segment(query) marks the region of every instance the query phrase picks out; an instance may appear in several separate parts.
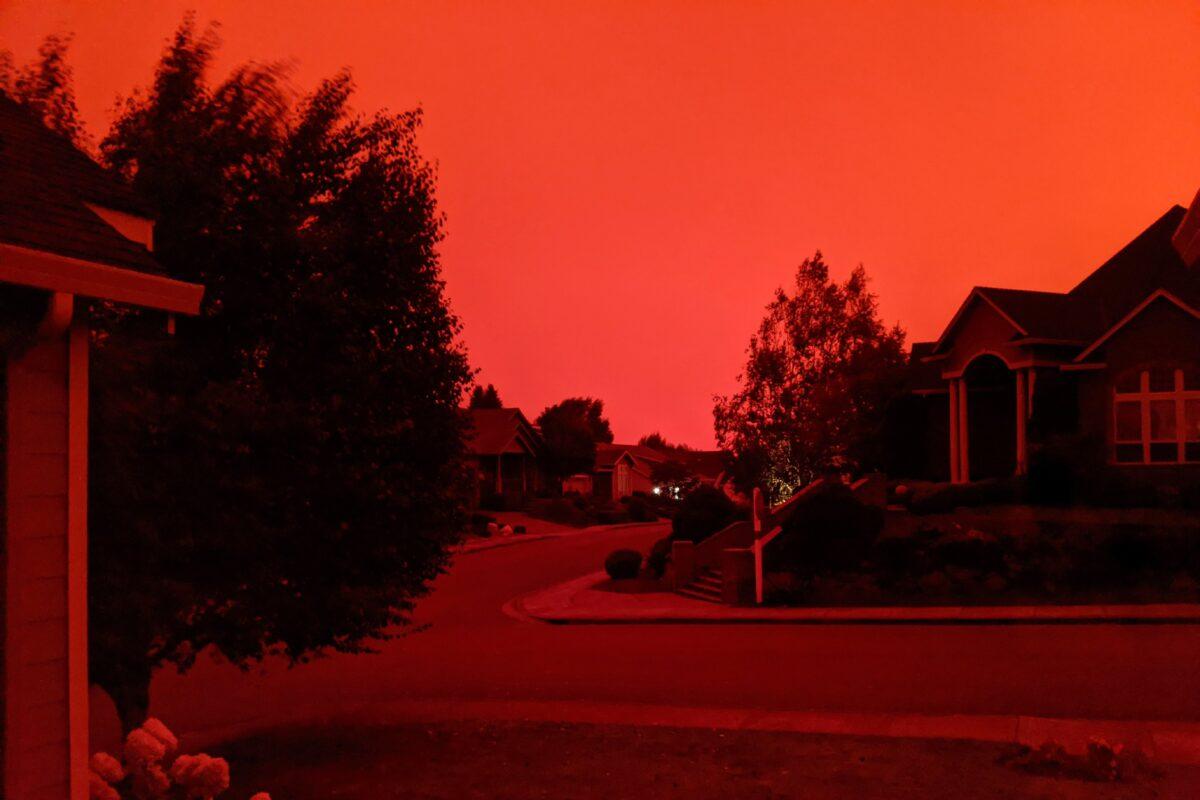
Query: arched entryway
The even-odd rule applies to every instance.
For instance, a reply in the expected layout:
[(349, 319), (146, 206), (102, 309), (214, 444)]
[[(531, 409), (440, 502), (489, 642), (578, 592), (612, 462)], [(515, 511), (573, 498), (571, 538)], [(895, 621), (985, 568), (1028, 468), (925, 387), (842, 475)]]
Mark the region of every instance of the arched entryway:
[(998, 356), (986, 354), (973, 359), (962, 375), (969, 414), (967, 419), (969, 476), (973, 480), (1012, 476), (1017, 469), (1017, 415), (1015, 403), (1017, 376)]

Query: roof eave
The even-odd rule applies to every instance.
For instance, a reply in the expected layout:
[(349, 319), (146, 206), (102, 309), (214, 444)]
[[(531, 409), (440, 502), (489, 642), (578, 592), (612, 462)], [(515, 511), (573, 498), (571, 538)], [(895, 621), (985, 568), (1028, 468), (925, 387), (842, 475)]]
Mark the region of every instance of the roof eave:
[(0, 243), (0, 281), (52, 291), (107, 300), (171, 312), (198, 315), (204, 291), (204, 286), (121, 267), (89, 261), (7, 243)]

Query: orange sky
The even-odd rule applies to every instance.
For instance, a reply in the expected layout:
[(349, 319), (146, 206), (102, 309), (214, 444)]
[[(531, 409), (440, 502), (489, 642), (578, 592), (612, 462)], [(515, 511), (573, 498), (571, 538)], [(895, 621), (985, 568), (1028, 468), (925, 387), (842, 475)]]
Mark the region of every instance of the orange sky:
[(660, 2), (233, 2), (0, 0), (0, 42), (23, 62), (46, 32), (76, 32), (73, 57), (82, 109), (95, 134), (106, 128), (114, 96), (147, 81), (164, 41), (188, 7), (223, 25), (223, 69), (241, 60), (295, 60), (297, 86), (305, 88), (344, 65), (355, 69), (360, 109), (425, 107), (424, 151), (439, 164), (441, 208), (449, 215), (443, 262), (450, 296), (479, 376), (531, 415), (567, 394), (603, 397), (619, 441), (655, 430), (700, 447), (712, 444), (711, 395), (733, 390), (748, 340), (774, 287), (788, 280), (796, 262), (820, 247), (840, 276), (861, 261), (872, 276), (885, 319), (902, 323), (915, 339), (935, 337), (972, 284), (1064, 290), (1171, 205), (1188, 202), (1200, 183), (1200, 9), (1195, 0), (1104, 2)]

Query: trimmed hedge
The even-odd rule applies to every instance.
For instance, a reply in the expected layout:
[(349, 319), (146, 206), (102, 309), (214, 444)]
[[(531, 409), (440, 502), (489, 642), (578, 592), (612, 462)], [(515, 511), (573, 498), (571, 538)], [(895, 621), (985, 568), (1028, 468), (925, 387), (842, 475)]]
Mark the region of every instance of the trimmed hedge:
[(616, 580), (634, 579), (638, 577), (642, 563), (642, 556), (639, 552), (629, 549), (619, 549), (611, 552), (605, 560), (604, 569), (611, 579)]

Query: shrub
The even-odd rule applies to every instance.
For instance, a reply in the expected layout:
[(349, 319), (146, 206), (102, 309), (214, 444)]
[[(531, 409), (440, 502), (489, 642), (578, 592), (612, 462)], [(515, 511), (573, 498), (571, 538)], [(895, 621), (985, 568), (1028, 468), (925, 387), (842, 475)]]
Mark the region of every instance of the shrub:
[(489, 493), (482, 496), (480, 500), (480, 507), (487, 510), (498, 511), (503, 511), (507, 510), (507, 502), (504, 495), (496, 493)]
[(597, 524), (607, 525), (610, 524), (619, 524), (629, 522), (631, 517), (624, 507), (613, 505), (607, 506), (597, 507), (594, 511), (594, 517)]
[(645, 566), (653, 577), (659, 578), (663, 576), (670, 561), (673, 542), (669, 535), (660, 539), (653, 544), (646, 558)]
[(526, 526), (519, 524), (514, 526), (513, 527), (513, 533), (517, 535), (521, 535), (526, 533)]
[(478, 536), (489, 536), (487, 525), (496, 521), (495, 518), (489, 515), (478, 512), (470, 514), (469, 523), (472, 533)]
[(648, 499), (644, 495), (634, 494), (623, 498), (622, 497), (621, 502), (627, 510), (630, 520), (637, 522), (651, 522), (657, 520), (657, 514)]
[(550, 499), (539, 499), (530, 503), (528, 510), (528, 515), (560, 524), (581, 527), (591, 524), (591, 518), (586, 509), (581, 509), (568, 498), (552, 498)]
[(745, 518), (746, 512), (738, 507), (723, 491), (708, 485), (701, 485), (688, 494), (681, 502), (673, 518), (671, 537), (676, 540), (700, 542), (737, 520)]
[(941, 513), (951, 511), (956, 508), (995, 504), (1011, 503), (1019, 499), (1021, 483), (1014, 479), (993, 479), (964, 484), (938, 484), (930, 488), (913, 492), (908, 506), (913, 513), (922, 514)]
[(638, 577), (642, 563), (642, 556), (639, 552), (629, 549), (619, 549), (611, 552), (605, 560), (605, 570), (611, 579), (615, 580), (632, 579)]
[(821, 487), (794, 507), (782, 526), (782, 531), (772, 546), (780, 567), (798, 574), (811, 574), (855, 568), (869, 557), (871, 549), (883, 528), (884, 514), (883, 509), (860, 502), (848, 487), (839, 483), (830, 483)]
[(939, 537), (932, 545), (931, 556), (935, 567), (942, 568), (951, 567), (983, 573), (1003, 570), (1006, 551), (1011, 550), (994, 535), (976, 530), (965, 531), (958, 530)]

